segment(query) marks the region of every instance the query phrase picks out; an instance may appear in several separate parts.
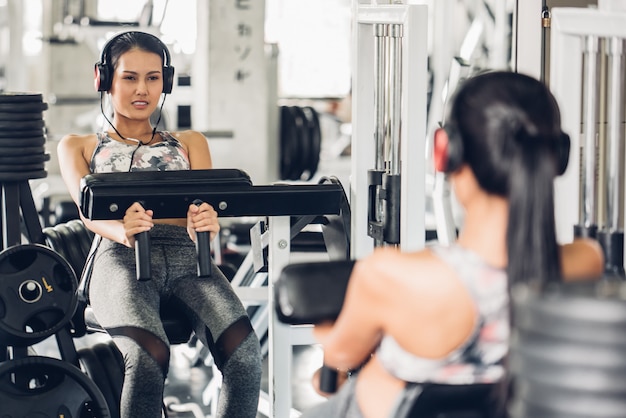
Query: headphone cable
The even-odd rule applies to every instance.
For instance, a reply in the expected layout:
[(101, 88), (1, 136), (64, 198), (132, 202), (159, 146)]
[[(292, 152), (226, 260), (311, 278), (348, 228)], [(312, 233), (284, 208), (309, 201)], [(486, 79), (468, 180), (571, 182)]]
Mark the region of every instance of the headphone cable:
[(151, 144), (157, 131), (158, 125), (160, 123), (162, 116), (162, 111), (167, 94), (164, 94), (164, 97), (160, 107), (159, 108), (159, 115), (156, 123), (153, 128), (150, 140), (146, 143), (144, 143), (138, 139), (132, 138), (128, 138), (122, 135), (117, 129), (111, 121), (106, 115), (104, 111), (103, 104), (104, 91), (100, 91), (100, 106), (101, 112), (103, 116), (108, 123), (113, 129), (120, 138), (124, 140), (137, 141), (139, 145), (147, 145)]

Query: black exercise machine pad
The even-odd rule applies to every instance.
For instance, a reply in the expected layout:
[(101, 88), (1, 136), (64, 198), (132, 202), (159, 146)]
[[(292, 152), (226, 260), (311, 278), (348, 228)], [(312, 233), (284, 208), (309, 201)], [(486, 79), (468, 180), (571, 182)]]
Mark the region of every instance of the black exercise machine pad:
[(336, 319), (342, 307), (348, 283), (354, 264), (355, 260), (338, 260), (340, 261), (296, 263), (287, 265), (282, 271), (274, 286), (277, 316), (281, 322), (293, 325), (313, 324)]

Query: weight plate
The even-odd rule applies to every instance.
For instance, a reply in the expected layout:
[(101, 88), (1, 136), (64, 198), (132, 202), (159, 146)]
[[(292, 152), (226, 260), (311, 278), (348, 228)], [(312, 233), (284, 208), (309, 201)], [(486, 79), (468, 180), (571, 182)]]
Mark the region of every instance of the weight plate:
[(33, 129), (31, 130), (0, 130), (0, 138), (13, 138), (19, 140), (19, 138), (24, 138), (41, 136), (45, 135), (44, 129)]
[(38, 102), (16, 103), (0, 102), (0, 112), (13, 113), (27, 113), (42, 112), (48, 109), (47, 103)]
[(14, 121), (37, 120), (43, 120), (43, 112), (23, 112), (19, 113), (13, 112), (0, 112), (0, 121)]
[(592, 340), (582, 343), (573, 343), (568, 340), (558, 338), (548, 337), (538, 334), (525, 333), (515, 330), (511, 342), (511, 350), (517, 355), (553, 364), (557, 367), (588, 367), (622, 373), (626, 375), (626, 358), (624, 354), (624, 347), (619, 345), (605, 345)]
[(0, 164), (0, 173), (10, 173), (29, 172), (41, 170), (45, 169), (45, 163), (34, 163), (32, 164), (26, 164), (12, 165)]
[(0, 182), (5, 181), (15, 181), (35, 179), (44, 178), (47, 176), (47, 171), (43, 170), (37, 171), (29, 171), (16, 173), (0, 172)]
[(0, 156), (0, 165), (13, 165), (18, 166), (22, 164), (26, 164), (41, 163), (46, 162), (50, 160), (50, 154), (42, 153), (38, 153), (40, 154), (35, 154), (23, 156), (14, 156), (4, 157)]
[(14, 121), (0, 121), (0, 131), (29, 131), (41, 129), (45, 128), (45, 121), (41, 120)]
[(516, 288), (513, 294), (514, 315), (517, 329), (522, 332), (526, 332), (566, 339), (570, 341), (594, 341), (600, 344), (618, 344), (626, 346), (626, 335), (623, 331), (626, 326), (626, 301), (615, 296), (611, 297), (598, 296), (598, 285), (583, 285), (563, 286), (558, 289), (548, 290), (541, 294), (526, 288)]
[(286, 180), (298, 180), (301, 168), (301, 161), (302, 157), (300, 152), (297, 123), (292, 106), (281, 106), (281, 120), (280, 143), (280, 169), (281, 179)]
[(118, 400), (121, 395), (123, 385), (125, 369), (124, 361), (121, 353), (113, 341), (111, 340), (105, 343), (99, 343), (93, 346), (94, 353), (100, 360), (104, 368), (108, 375), (109, 380), (112, 384), (112, 391), (118, 395)]
[(63, 417), (86, 418), (107, 418), (111, 416), (106, 401), (97, 386), (83, 373), (76, 367), (69, 363), (54, 358), (35, 356), (3, 362), (0, 366), (0, 403), (2, 410), (2, 417)]
[[(566, 413), (559, 411), (552, 410), (548, 408), (536, 406), (527, 401), (515, 399), (509, 402), (508, 415), (509, 418), (533, 418), (537, 417), (546, 418), (590, 418), (586, 415), (576, 414), (570, 412)], [(619, 417), (609, 417), (611, 418), (617, 418)], [(608, 417), (602, 417), (605, 418), (610, 418)]]
[(298, 146), (299, 161), (300, 163), (297, 169), (293, 174), (296, 180), (309, 180), (311, 177), (309, 170), (311, 155), (311, 143), (309, 126), (307, 117), (301, 107), (297, 106), (293, 106), (292, 111), (294, 114), (294, 119), (296, 123), (296, 127)]
[(44, 146), (22, 147), (4, 147), (0, 146), (0, 156), (21, 156), (35, 154), (42, 154), (46, 151)]
[(118, 396), (112, 391), (112, 382), (109, 381), (109, 378), (104, 366), (101, 362), (101, 359), (95, 353), (92, 348), (86, 348), (78, 350), (78, 356), (81, 367), (86, 374), (96, 385), (99, 388), (105, 399), (109, 409), (113, 417), (117, 417), (120, 415), (114, 413), (120, 410), (120, 404), (121, 390)]
[(310, 146), (310, 152), (307, 164), (307, 169), (309, 172), (309, 178), (312, 178), (316, 174), (320, 160), (321, 146), (321, 131), (319, 117), (317, 112), (313, 107), (305, 106), (303, 111), (307, 119), (309, 132)]
[(519, 352), (512, 352), (511, 357), (511, 368), (515, 374), (526, 379), (530, 379), (539, 384), (557, 387), (582, 393), (615, 394), (626, 397), (626, 376), (623, 370), (616, 366), (615, 370), (581, 365), (569, 365), (565, 366), (540, 358), (529, 357)]
[(44, 146), (46, 141), (46, 136), (42, 134), (32, 137), (10, 138), (0, 138), (0, 149), (3, 148), (30, 147), (37, 146)]
[(71, 267), (65, 259), (51, 249), (39, 244), (27, 244), (9, 247), (0, 253), (0, 339), (8, 345), (23, 346), (31, 345), (41, 341), (56, 332), (69, 322), (77, 306), (77, 279)]
[(622, 395), (615, 395), (600, 393), (590, 393), (571, 390), (565, 390), (547, 385), (543, 385), (534, 380), (525, 379), (516, 379), (514, 392), (516, 396), (536, 406), (557, 412), (571, 414), (568, 416), (579, 416), (599, 418), (608, 418), (623, 417), (626, 410), (626, 398)]
[(42, 102), (43, 100), (43, 95), (38, 93), (18, 92), (5, 92), (0, 94), (0, 103), (19, 103)]

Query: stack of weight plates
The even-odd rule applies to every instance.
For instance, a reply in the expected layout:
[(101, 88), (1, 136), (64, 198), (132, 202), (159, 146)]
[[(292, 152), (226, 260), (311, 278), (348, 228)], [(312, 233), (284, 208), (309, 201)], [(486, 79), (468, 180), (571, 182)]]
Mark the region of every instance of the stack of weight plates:
[(43, 112), (49, 107), (43, 101), (41, 94), (21, 93), (1, 93), (0, 98), (0, 182), (34, 179), (46, 177), (45, 162), (50, 159), (50, 155), (45, 153), (45, 124), (43, 118)]
[(513, 291), (513, 329), (509, 364), (513, 381), (513, 396), (509, 403), (510, 416), (514, 418), (580, 418), (584, 417), (607, 418), (626, 417), (626, 285), (622, 282), (602, 282), (590, 284), (559, 284), (540, 290), (521, 286)]

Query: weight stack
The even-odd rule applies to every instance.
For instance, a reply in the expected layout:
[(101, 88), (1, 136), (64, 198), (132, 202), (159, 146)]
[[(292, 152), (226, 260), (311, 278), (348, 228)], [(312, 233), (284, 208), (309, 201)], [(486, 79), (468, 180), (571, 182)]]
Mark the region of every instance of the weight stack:
[(46, 177), (45, 164), (50, 159), (50, 155), (45, 153), (45, 124), (43, 118), (43, 111), (47, 110), (48, 106), (44, 101), (41, 94), (29, 93), (0, 93), (0, 182), (16, 182)]
[(513, 326), (511, 342), (510, 362), (513, 390), (508, 406), (510, 418), (580, 418), (584, 417), (607, 418), (619, 418), (626, 417), (626, 318), (626, 287), (621, 281), (610, 282), (604, 281), (595, 283), (558, 283), (541, 290), (527, 286), (518, 287), (513, 290)]

